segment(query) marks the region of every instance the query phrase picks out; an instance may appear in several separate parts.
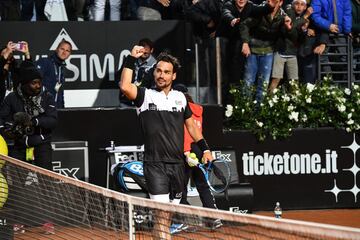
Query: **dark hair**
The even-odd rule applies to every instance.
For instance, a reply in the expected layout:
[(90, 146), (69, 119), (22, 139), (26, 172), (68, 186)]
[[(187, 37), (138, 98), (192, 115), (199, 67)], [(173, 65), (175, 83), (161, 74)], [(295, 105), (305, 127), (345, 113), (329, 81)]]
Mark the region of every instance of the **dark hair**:
[(181, 67), (180, 63), (178, 59), (167, 52), (162, 52), (158, 55), (157, 59), (157, 63), (159, 63), (161, 61), (167, 62), (172, 64), (173, 66), (173, 72), (176, 73)]
[(64, 39), (63, 38), (59, 44), (58, 44), (57, 48), (58, 48), (63, 44), (68, 44), (70, 47), (72, 51), (72, 44), (68, 41)]
[(140, 40), (138, 44), (140, 46), (144, 46), (142, 47), (149, 46), (151, 50), (152, 49), (154, 48), (154, 44), (151, 40), (147, 38), (144, 38)]

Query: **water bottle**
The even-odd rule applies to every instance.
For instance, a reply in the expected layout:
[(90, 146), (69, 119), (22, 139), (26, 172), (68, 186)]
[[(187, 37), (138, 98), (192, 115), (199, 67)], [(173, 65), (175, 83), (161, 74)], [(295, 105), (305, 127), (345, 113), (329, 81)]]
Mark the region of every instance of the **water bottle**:
[(275, 205), (274, 212), (275, 218), (281, 218), (282, 214), (282, 209), (279, 202), (276, 202), (276, 207)]

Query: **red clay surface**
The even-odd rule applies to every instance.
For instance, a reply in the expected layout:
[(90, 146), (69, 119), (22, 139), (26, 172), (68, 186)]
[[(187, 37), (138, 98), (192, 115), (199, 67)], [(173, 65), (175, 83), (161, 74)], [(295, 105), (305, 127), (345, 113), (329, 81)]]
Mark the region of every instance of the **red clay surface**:
[[(264, 229), (260, 229), (254, 226), (241, 226), (229, 226), (221, 228), (215, 231), (200, 230), (194, 233), (181, 233), (172, 237), (173, 240), (182, 239), (194, 239), (198, 240), (209, 239), (257, 239), (261, 240), (274, 239), (312, 239), (305, 237), (276, 232), (269, 230), (264, 231)], [(40, 228), (34, 228), (28, 229), (24, 234), (16, 234), (14, 237), (15, 240), (31, 240), (35, 239), (40, 240), (47, 240), (51, 239), (55, 240), (74, 239), (80, 240), (87, 239), (97, 240), (104, 239), (108, 240), (119, 239), (128, 239), (127, 233), (116, 231), (108, 231), (97, 229), (78, 229), (62, 227), (55, 227), (55, 235), (45, 235)], [(360, 209), (347, 209), (335, 210), (330, 209), (326, 210), (306, 210), (284, 211), (282, 217), (288, 219), (307, 221), (344, 226), (358, 228), (360, 228)], [(142, 239), (146, 240), (155, 238), (150, 236), (152, 232), (137, 232), (136, 239)], [(258, 215), (273, 216), (273, 212), (256, 212), (252, 214)]]
[[(283, 211), (282, 218), (289, 219), (307, 221), (321, 223), (337, 225), (349, 227), (360, 228), (360, 209), (336, 209), (338, 210), (330, 209), (326, 209), (322, 210), (301, 210)], [(275, 214), (272, 212), (256, 212), (253, 214), (269, 216), (273, 216)]]

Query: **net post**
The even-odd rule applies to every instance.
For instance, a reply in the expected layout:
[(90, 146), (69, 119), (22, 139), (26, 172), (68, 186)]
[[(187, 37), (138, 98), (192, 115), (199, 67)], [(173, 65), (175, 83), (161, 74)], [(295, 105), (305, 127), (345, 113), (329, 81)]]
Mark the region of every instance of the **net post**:
[(133, 205), (132, 203), (128, 203), (128, 211), (129, 211), (128, 215), (129, 231), (129, 240), (135, 240), (135, 223), (132, 221), (134, 221), (133, 214)]

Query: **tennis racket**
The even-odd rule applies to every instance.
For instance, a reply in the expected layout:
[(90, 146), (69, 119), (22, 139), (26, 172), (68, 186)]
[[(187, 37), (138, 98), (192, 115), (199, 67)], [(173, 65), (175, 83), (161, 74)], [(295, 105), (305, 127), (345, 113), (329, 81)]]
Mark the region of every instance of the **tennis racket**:
[(230, 183), (231, 178), (231, 174), (230, 167), (227, 161), (225, 161), (221, 159), (214, 159), (214, 160), (205, 164), (198, 163), (197, 165), (200, 169), (204, 175), (205, 178), (211, 190), (212, 191), (216, 193), (221, 193), (225, 191), (228, 187)]

